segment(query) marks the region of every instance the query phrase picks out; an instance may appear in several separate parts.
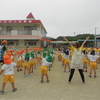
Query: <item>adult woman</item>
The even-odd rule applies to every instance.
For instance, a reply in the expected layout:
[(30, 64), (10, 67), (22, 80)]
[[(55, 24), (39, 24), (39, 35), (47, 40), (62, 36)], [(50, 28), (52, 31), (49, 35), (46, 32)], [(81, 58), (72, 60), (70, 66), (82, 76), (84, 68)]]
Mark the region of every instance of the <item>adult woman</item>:
[(79, 41), (78, 43), (77, 41), (74, 48), (71, 43), (64, 37), (64, 38), (69, 45), (70, 45), (72, 52), (71, 66), (71, 70), (68, 82), (66, 83), (70, 84), (71, 82), (71, 80), (73, 76), (75, 69), (78, 69), (79, 72), (82, 80), (85, 85), (85, 82), (84, 75), (82, 71), (83, 67), (82, 58), (82, 48), (86, 42), (89, 38), (88, 36), (84, 42), (83, 42), (81, 46), (80, 45)]

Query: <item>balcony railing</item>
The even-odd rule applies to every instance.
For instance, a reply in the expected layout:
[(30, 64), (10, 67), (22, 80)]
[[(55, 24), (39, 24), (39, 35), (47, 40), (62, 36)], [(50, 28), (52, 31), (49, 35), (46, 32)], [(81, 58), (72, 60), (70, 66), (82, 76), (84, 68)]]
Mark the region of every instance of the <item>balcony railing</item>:
[(0, 30), (0, 35), (32, 35), (32, 30)]

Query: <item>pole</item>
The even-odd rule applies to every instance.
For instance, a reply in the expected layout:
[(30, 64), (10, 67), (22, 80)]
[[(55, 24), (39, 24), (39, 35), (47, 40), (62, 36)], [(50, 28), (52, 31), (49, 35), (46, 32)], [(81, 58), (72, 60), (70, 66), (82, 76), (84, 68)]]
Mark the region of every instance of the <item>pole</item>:
[(74, 31), (74, 40), (75, 42), (75, 37), (76, 33)]
[(97, 46), (96, 41), (96, 31), (97, 27), (95, 27), (95, 48)]

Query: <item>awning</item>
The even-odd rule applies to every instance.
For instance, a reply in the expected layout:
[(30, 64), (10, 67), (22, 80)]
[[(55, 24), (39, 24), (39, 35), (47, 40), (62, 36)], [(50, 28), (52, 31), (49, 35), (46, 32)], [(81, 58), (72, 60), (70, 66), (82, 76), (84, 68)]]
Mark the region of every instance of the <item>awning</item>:
[[(53, 41), (50, 43), (62, 43), (60, 44), (64, 43), (68, 43), (65, 41)], [(76, 43), (78, 41), (70, 41), (70, 43)]]
[(51, 42), (51, 40), (45, 39), (41, 39), (39, 40), (44, 41)]

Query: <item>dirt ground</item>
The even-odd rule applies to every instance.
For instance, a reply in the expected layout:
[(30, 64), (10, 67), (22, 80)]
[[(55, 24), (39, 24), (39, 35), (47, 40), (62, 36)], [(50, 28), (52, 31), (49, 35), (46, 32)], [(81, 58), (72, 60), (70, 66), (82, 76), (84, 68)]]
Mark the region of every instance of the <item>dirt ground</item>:
[[(68, 84), (66, 83), (68, 79), (69, 75), (68, 69), (67, 67), (67, 72), (63, 72), (63, 68), (61, 66), (61, 62), (57, 60), (57, 56), (54, 62), (53, 67), (52, 66), (51, 71), (47, 72), (49, 73), (49, 78), (50, 82), (48, 83), (47, 83), (45, 78), (44, 83), (42, 83), (41, 84), (40, 79), (41, 81), (40, 76), (41, 75), (39, 71), (40, 67), (40, 65), (38, 65), (36, 69), (35, 68), (33, 73), (31, 73), (31, 78), (25, 77), (23, 77), (23, 71), (19, 72), (16, 71), (16, 67), (15, 70), (15, 83), (17, 89), (19, 89), (15, 92), (12, 92), (12, 88), (10, 83), (6, 84), (5, 93), (4, 95), (0, 95), (0, 100), (100, 100), (100, 64), (98, 64), (97, 74), (97, 78), (95, 78), (93, 77), (94, 75), (92, 73), (92, 77), (93, 78), (88, 77), (89, 75), (89, 66), (88, 68), (88, 72), (84, 72), (86, 83), (87, 84), (82, 84), (82, 81), (79, 74), (78, 70), (75, 70), (74, 76), (71, 84)], [(2, 85), (2, 81), (3, 75), (4, 74), (0, 75), (0, 88)]]

